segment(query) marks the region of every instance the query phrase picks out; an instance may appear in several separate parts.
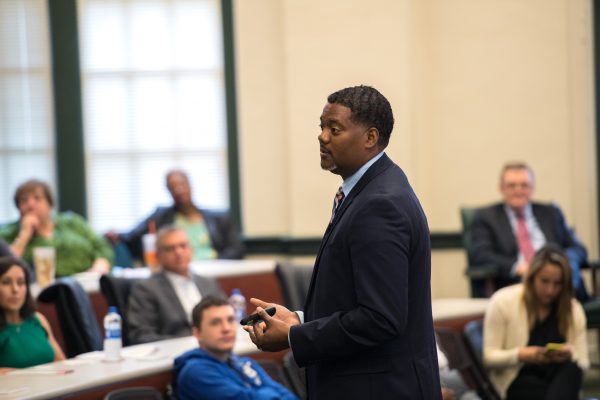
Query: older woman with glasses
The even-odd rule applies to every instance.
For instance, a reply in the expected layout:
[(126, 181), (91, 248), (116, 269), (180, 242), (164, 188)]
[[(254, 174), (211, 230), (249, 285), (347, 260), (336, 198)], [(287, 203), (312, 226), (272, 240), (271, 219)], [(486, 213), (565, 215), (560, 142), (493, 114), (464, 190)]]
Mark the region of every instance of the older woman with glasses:
[(572, 277), (568, 259), (563, 250), (553, 244), (541, 248), (533, 257), (529, 270), (522, 283), (501, 289), (492, 296), (485, 318), (484, 327), (484, 362), (489, 369), (492, 381), (503, 398), (510, 399), (544, 400), (577, 399), (581, 388), (583, 372), (589, 365), (586, 337), (586, 319), (582, 307), (573, 297)]
[(53, 215), (52, 210), (54, 202), (50, 188), (46, 183), (38, 180), (32, 179), (21, 184), (17, 189), (14, 196), (14, 202), (20, 213), (20, 220), (0, 227), (0, 237), (8, 242), (14, 255), (21, 257), (31, 264), (33, 263), (33, 249), (37, 247), (51, 247), (55, 248), (56, 266), (56, 276), (66, 276), (89, 270), (104, 273), (109, 272), (113, 256), (112, 248), (105, 240), (94, 232), (83, 217), (71, 212), (58, 213)]

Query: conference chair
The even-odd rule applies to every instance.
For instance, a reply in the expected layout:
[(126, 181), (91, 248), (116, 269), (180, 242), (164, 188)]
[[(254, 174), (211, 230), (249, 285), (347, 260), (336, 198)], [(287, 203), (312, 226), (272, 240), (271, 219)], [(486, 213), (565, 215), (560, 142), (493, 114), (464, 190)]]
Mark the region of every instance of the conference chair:
[(282, 288), (285, 304), (285, 306), (291, 310), (299, 310), (303, 308), (310, 283), (313, 269), (313, 265), (297, 265), (289, 263), (278, 263), (275, 272)]
[(462, 226), (462, 238), (463, 246), (466, 252), (468, 264), (465, 273), (470, 280), (471, 292), (471, 297), (478, 298), (490, 297), (496, 289), (495, 280), (498, 275), (496, 266), (492, 265), (478, 265), (473, 262), (472, 257), (472, 224), (475, 216), (479, 208), (462, 207), (460, 211)]
[(102, 293), (105, 297), (109, 306), (116, 306), (122, 319), (122, 335), (123, 345), (127, 346), (132, 344), (129, 337), (128, 314), (127, 316), (129, 295), (133, 286), (139, 279), (127, 278), (120, 278), (109, 275), (103, 275), (100, 279), (100, 288)]
[(285, 387), (291, 391), (294, 391), (294, 387), (293, 387), (284, 371), (282, 366), (273, 360), (269, 359), (259, 359), (255, 361), (265, 370), (265, 371), (271, 378)]
[(145, 386), (143, 387), (133, 387), (113, 390), (104, 396), (104, 400), (163, 400), (163, 396), (159, 391), (152, 387)]
[(288, 351), (283, 358), (283, 368), (286, 375), (290, 383), (292, 389), (301, 400), (307, 400), (306, 380), (305, 369), (298, 366), (294, 360), (292, 351)]
[(478, 320), (473, 320), (467, 323), (464, 328), (464, 333), (466, 340), (467, 345), (474, 356), (483, 364), (483, 319), (476, 319)]
[(448, 359), (450, 369), (457, 369), (461, 374), (466, 384), (472, 389), (476, 391), (482, 400), (500, 400), (500, 397), (491, 382), (482, 364), (469, 349), (466, 344), (462, 334), (454, 330), (445, 328), (435, 328), (438, 344)]
[(90, 300), (89, 295), (77, 281), (71, 277), (64, 277), (58, 279), (39, 294), (38, 301), (45, 303), (52, 303), (55, 305), (60, 327), (65, 344), (65, 353), (68, 358), (72, 358), (79, 354), (102, 349), (102, 341), (101, 332), (96, 319)]

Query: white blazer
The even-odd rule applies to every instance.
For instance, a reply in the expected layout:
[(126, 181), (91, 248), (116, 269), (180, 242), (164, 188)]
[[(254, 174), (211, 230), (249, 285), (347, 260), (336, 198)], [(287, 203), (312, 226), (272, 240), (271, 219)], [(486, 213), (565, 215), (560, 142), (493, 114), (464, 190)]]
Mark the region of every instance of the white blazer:
[[(516, 284), (499, 290), (492, 297), (485, 315), (484, 324), (484, 335), (483, 352), (484, 362), (489, 371), (490, 377), (501, 397), (505, 399), (507, 389), (518, 374), (523, 363), (518, 360), (519, 348), (526, 347), (529, 339), (529, 331), (526, 311), (523, 299), (524, 284)], [(573, 324), (568, 331), (566, 341), (572, 346), (573, 359), (583, 371), (589, 367), (589, 362), (586, 335), (586, 318), (582, 307), (577, 300), (573, 299), (572, 304)]]

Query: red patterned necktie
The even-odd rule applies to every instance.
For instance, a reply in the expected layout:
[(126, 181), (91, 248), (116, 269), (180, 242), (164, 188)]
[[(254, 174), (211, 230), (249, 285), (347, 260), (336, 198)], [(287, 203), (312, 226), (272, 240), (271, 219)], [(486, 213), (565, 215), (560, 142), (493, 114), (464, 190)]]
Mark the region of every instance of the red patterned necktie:
[(526, 224), (525, 217), (521, 214), (517, 214), (517, 242), (519, 249), (525, 260), (528, 264), (532, 258), (535, 251), (534, 250), (530, 237)]
[(344, 191), (343, 193), (342, 188), (341, 185), (336, 193), (333, 204), (332, 213), (330, 221), (330, 224), (333, 220), (335, 215), (339, 207), (345, 196)]

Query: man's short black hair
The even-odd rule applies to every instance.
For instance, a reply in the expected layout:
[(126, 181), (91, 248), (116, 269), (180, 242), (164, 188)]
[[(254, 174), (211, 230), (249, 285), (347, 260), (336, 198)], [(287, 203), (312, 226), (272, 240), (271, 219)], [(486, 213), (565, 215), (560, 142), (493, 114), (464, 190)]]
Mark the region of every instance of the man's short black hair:
[(327, 101), (331, 104), (339, 104), (349, 108), (352, 112), (352, 121), (372, 127), (376, 128), (379, 132), (379, 138), (378, 145), (383, 149), (388, 145), (394, 122), (393, 114), (390, 103), (382, 94), (373, 87), (361, 85), (362, 86), (349, 87), (335, 92), (328, 96)]
[(199, 328), (201, 324), (204, 310), (211, 307), (230, 305), (229, 301), (223, 297), (211, 296), (207, 296), (202, 299), (192, 310), (192, 323), (194, 327)]

